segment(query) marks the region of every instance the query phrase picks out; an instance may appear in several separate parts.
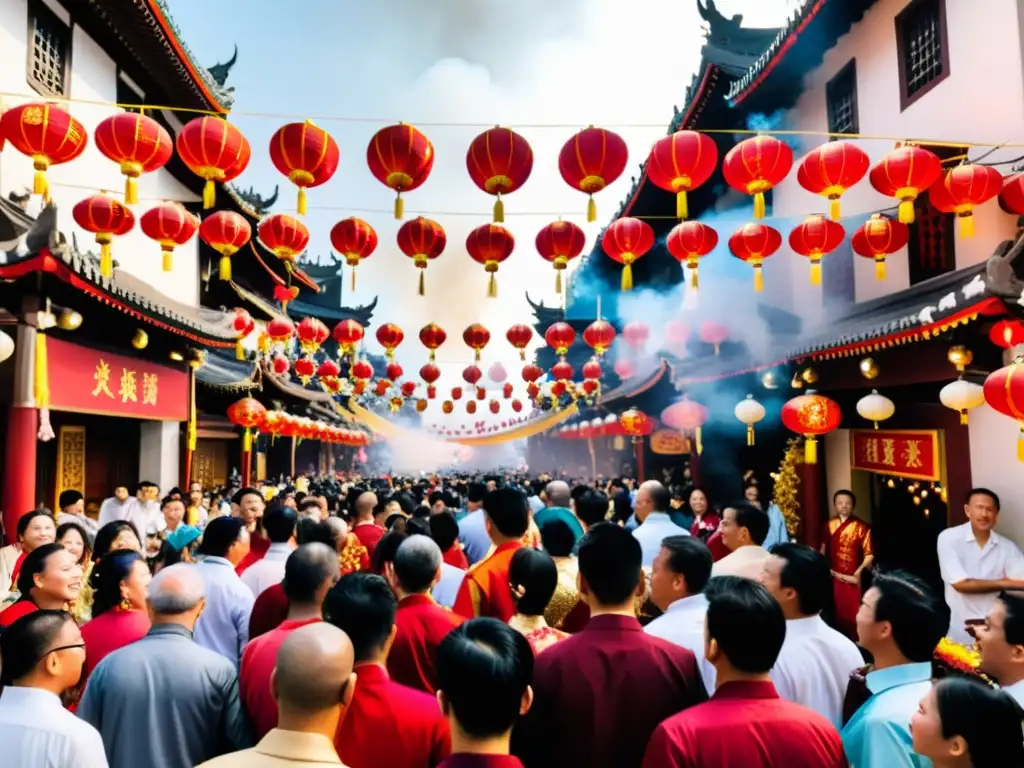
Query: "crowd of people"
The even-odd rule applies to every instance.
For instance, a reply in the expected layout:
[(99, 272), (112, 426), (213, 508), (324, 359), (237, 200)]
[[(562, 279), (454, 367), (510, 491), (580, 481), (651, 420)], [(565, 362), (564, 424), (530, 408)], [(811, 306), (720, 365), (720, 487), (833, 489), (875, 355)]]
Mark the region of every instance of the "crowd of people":
[[(18, 768), (258, 768), (284, 765), (389, 767), (774, 768), (1024, 768), (1024, 555), (995, 531), (1000, 499), (989, 490), (973, 489), (964, 503), (966, 523), (943, 532), (937, 549), (946, 594), (915, 574), (881, 568), (873, 559), (869, 524), (855, 515), (856, 499), (848, 490), (835, 493), (828, 539), (818, 549), (793, 541), (777, 506), (762, 504), (752, 483), (741, 500), (715, 506), (704, 491), (620, 480), (575, 483), (508, 472), (496, 476), (315, 478), (207, 493), (198, 484), (162, 495), (152, 482), (117, 489), (92, 516), (75, 490), (61, 493), (57, 515), (40, 508), (19, 518), (15, 543), (0, 550), (0, 763)], [(981, 665), (942, 663), (947, 637), (975, 644)]]

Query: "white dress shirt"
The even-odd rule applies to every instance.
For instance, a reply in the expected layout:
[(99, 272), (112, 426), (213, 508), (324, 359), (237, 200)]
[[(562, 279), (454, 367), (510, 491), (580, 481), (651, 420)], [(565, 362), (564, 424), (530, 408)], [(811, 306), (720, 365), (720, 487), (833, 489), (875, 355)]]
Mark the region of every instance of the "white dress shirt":
[(652, 567), (654, 560), (661, 550), (662, 541), (667, 537), (689, 535), (689, 532), (673, 523), (668, 513), (655, 511), (648, 514), (647, 518), (638, 527), (632, 531), (633, 536), (640, 542), (642, 553), (642, 566), (649, 571)]
[(702, 593), (678, 600), (669, 605), (665, 613), (644, 627), (647, 633), (688, 649), (695, 655), (705, 687), (709, 694), (715, 692), (716, 680), (716, 669), (704, 656), (704, 634), (705, 620), (708, 604), (706, 596)]
[(984, 618), (995, 602), (998, 593), (968, 594), (957, 592), (952, 585), (966, 579), (994, 580), (1007, 578), (1012, 579), (1024, 579), (1024, 556), (1016, 544), (992, 530), (984, 547), (979, 546), (969, 522), (947, 529), (939, 534), (937, 546), (939, 565), (945, 589), (945, 599), (951, 611), (951, 617), (948, 635), (954, 641), (970, 645), (975, 641), (965, 631), (965, 620)]
[(1001, 689), (1010, 695), (1022, 707), (1024, 707), (1024, 679), (1011, 685), (1001, 687)]
[(102, 738), (95, 728), (66, 710), (56, 695), (38, 688), (7, 686), (0, 697), (0, 740), (4, 766), (32, 768), (108, 768)]
[(272, 543), (262, 559), (247, 567), (241, 576), (242, 583), (252, 591), (254, 597), (258, 597), (264, 590), (283, 581), (285, 573), (285, 564), (293, 549), (290, 543)]
[(441, 563), (441, 578), (432, 590), (431, 595), (437, 603), (449, 609), (453, 607), (460, 588), (467, 572), (446, 562)]
[(132, 520), (134, 510), (138, 503), (137, 499), (133, 497), (128, 497), (123, 503), (118, 501), (115, 497), (109, 497), (103, 501), (100, 507), (98, 518), (98, 525), (101, 527), (108, 523), (120, 520)]
[(775, 665), (770, 674), (779, 696), (808, 708), (828, 719), (838, 729), (842, 728), (843, 704), (852, 671), (864, 665), (863, 656), (852, 641), (826, 624), (819, 615), (804, 618), (787, 620), (785, 640)]
[(711, 576), (736, 576), (755, 580), (759, 579), (765, 560), (769, 557), (770, 553), (759, 545), (749, 545), (738, 548), (720, 560), (714, 563)]

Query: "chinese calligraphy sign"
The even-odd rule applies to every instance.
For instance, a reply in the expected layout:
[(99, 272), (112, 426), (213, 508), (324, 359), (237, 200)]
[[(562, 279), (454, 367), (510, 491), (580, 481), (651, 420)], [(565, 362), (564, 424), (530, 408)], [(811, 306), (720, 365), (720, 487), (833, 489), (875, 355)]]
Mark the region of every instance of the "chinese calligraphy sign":
[(851, 434), (851, 468), (906, 478), (930, 481), (941, 480), (941, 469), (939, 435), (936, 431), (853, 430)]

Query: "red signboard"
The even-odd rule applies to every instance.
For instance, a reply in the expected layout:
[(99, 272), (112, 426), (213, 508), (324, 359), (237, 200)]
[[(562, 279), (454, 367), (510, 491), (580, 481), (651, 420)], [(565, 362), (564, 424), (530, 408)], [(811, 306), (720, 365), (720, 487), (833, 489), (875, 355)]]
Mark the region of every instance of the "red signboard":
[(851, 468), (918, 480), (933, 481), (940, 480), (939, 436), (937, 431), (853, 430), (851, 442)]
[(100, 414), (153, 420), (182, 421), (187, 419), (188, 395), (188, 377), (185, 372), (127, 357), (100, 351), (52, 338), (47, 338), (47, 361), (51, 410)]

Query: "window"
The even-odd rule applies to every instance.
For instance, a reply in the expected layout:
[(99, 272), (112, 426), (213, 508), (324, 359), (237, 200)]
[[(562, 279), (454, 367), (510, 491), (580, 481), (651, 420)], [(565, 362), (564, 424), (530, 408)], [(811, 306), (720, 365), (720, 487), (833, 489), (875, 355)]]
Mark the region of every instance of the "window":
[(949, 48), (946, 24), (945, 0), (912, 0), (896, 18), (896, 28), (901, 96), (901, 109), (905, 109), (947, 77), (950, 73)]
[(71, 28), (40, 0), (34, 0), (29, 3), (27, 80), (34, 90), (44, 96), (65, 97), (69, 95), (71, 67)]
[(855, 134), (859, 132), (855, 59), (846, 64), (826, 85), (826, 100), (829, 132), (835, 134)]
[[(123, 72), (119, 72), (116, 85), (116, 100), (118, 104), (130, 104), (134, 105), (145, 104), (145, 98), (142, 92)], [(136, 113), (142, 110), (136, 107), (125, 107), (125, 111)]]
[[(908, 247), (908, 260), (910, 284), (915, 285), (926, 280), (956, 270), (955, 214), (942, 213), (932, 205), (927, 191), (915, 200), (915, 220), (910, 226), (910, 237)], [(943, 147), (922, 145), (939, 156), (947, 168), (952, 158), (966, 154), (967, 147)]]

